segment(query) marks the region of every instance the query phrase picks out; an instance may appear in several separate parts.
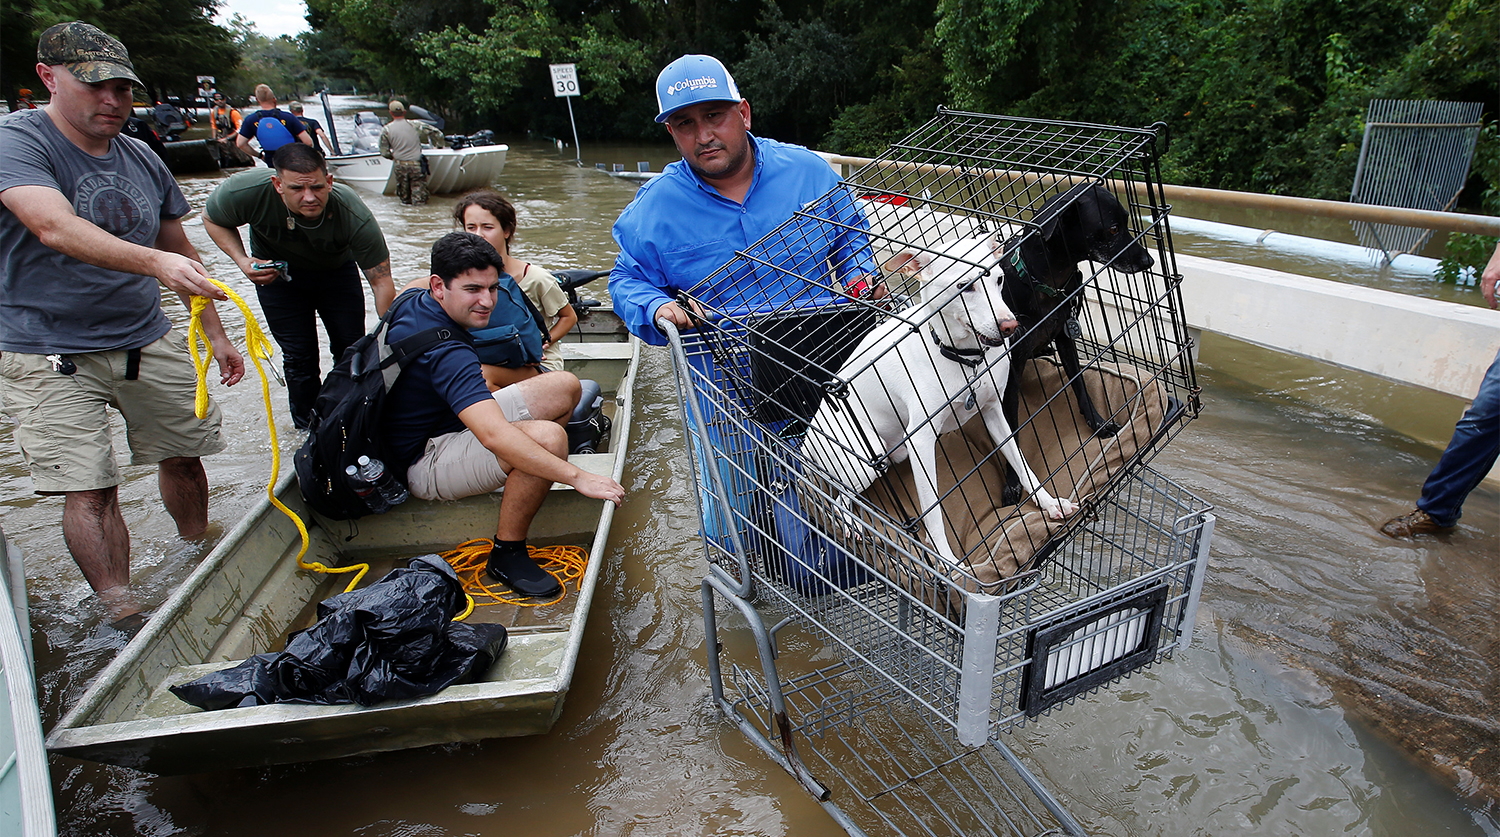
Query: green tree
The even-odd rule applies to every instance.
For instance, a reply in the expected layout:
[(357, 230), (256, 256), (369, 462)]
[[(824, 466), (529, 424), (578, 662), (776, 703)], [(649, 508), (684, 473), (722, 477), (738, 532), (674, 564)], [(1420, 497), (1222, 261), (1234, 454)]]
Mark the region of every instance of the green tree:
[(1166, 122), (1174, 139), (1163, 169), (1169, 180), (1193, 185), (1347, 199), (1368, 99), (1396, 85), (1382, 82), (1454, 7), (1494, 8), (1495, 0), (1462, 0), (1421, 5), (1398, 0), (1120, 0), (1090, 5), (1084, 14), (1074, 0), (939, 0), (938, 36), (956, 102), (985, 111), (1136, 126)]
[(796, 141), (811, 142), (819, 138), (839, 111), (854, 102), (860, 64), (853, 39), (837, 30), (821, 17), (795, 22), (787, 20), (776, 3), (771, 3), (761, 25), (766, 34), (749, 36), (746, 56), (734, 66), (734, 75), (741, 90), (757, 112), (754, 123), (769, 134)]
[(40, 34), (53, 24), (78, 19), (88, 20), (98, 13), (102, 0), (6, 0), (0, 7), (0, 92), (14, 108), (17, 91), (22, 88), (31, 89), (38, 98), (45, 98), (46, 94), (35, 72), (37, 42)]
[(186, 96), (195, 92), (197, 75), (221, 75), (239, 61), (230, 32), (211, 22), (219, 4), (218, 0), (14, 0), (0, 6), (0, 88), (10, 97), (19, 87), (28, 87), (43, 95), (34, 70), (37, 38), (48, 27), (59, 22), (78, 20), (93, 24), (119, 39), (127, 47), (136, 70), (150, 95), (161, 96), (169, 92)]
[(274, 39), (268, 38), (257, 31), (249, 20), (236, 13), (229, 22), (241, 60), (231, 74), (219, 76), (219, 87), (232, 97), (232, 101), (243, 103), (257, 84), (264, 83), (270, 86), (282, 101), (288, 101), (293, 94), (311, 92), (318, 88), (314, 81), (315, 71), (309, 64), (304, 46), (295, 39), (284, 35)]
[(943, 59), (935, 37), (936, 4), (930, 0), (833, 0), (825, 11), (854, 34), (854, 53), (860, 61), (851, 104), (839, 111), (818, 143), (824, 150), (873, 157), (890, 144), (932, 118), (938, 106), (950, 103), (951, 97), (944, 81)]
[(103, 0), (103, 6), (93, 23), (121, 40), (128, 48), (138, 75), (149, 91), (159, 98), (166, 94), (190, 96), (196, 92), (198, 75), (220, 75), (237, 65), (239, 58), (231, 32), (211, 22), (220, 5), (219, 0)]
[(528, 59), (539, 59), (545, 54), (556, 54), (563, 40), (558, 23), (545, 0), (490, 0), (495, 9), (483, 29), (476, 32), (461, 24), (418, 35), (412, 40), (422, 66), (438, 79), (464, 91), (466, 101), (479, 108), (497, 108), (503, 106), (522, 82)]

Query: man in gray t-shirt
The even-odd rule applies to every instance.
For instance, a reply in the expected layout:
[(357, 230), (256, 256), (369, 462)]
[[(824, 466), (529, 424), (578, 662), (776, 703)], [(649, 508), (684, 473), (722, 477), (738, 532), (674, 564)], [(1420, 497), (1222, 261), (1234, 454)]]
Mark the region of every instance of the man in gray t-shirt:
[[(212, 284), (181, 224), (190, 207), (163, 162), (140, 141), (119, 135), (131, 110), (134, 70), (122, 44), (91, 25), (73, 22), (50, 27), (39, 40), (37, 72), (52, 97), (47, 107), (0, 116), (0, 309), (0, 398), (16, 419), (15, 436), (30, 469), (36, 493), (64, 495), (63, 532), (72, 556), (120, 629), (131, 633), (145, 622), (129, 593), (129, 537), (118, 503), (119, 482), (106, 406), (118, 409), (126, 421), (133, 464), (158, 464), (163, 502), (184, 538), (201, 538), (207, 529), (207, 480), (199, 456), (222, 450), (219, 410), (212, 402), (204, 420), (194, 416), (195, 373), (182, 336), (174, 332), (162, 308), (159, 281), (188, 301), (193, 294), (221, 300), (227, 296)], [(223, 384), (241, 379), (245, 365), (210, 304), (202, 313), (202, 326), (219, 364)]]

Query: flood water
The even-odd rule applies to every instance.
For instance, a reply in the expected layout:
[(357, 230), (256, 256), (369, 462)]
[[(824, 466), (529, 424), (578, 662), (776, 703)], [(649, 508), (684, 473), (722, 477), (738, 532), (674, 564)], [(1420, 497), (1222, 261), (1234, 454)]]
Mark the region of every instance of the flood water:
[[(1198, 627), (1191, 648), (1167, 662), (1011, 734), (1009, 743), (1091, 833), (1118, 835), (1500, 835), (1500, 493), (1485, 485), (1471, 497), (1458, 532), (1446, 538), (1397, 543), (1373, 527), (1410, 506), (1463, 406), (1462, 402), (1207, 336), (1202, 351), (1203, 415), (1156, 461), (1160, 469), (1216, 507), (1218, 520)], [(200, 835), (426, 837), (437, 835), (832, 835), (841, 831), (803, 790), (714, 711), (706, 680), (699, 584), (705, 572), (668, 355), (644, 351), (625, 485), (629, 495), (615, 522), (575, 681), (559, 723), (546, 735), (273, 768), (161, 777), (54, 756), (52, 770), (62, 835)], [(6, 416), (0, 426), (0, 504), (5, 532), (26, 554), (44, 726), (49, 728), (119, 649), (97, 629), (102, 614), (62, 543), (60, 499), (33, 496)], [(515, 140), (500, 185), (520, 210), (519, 255), (549, 267), (607, 267), (614, 257), (609, 227), (636, 187), (574, 164), (572, 150)], [(225, 530), (265, 491), (270, 452), (257, 381), (213, 392), (225, 409), (228, 452), (205, 460), (212, 488), (211, 517)], [(213, 545), (179, 541), (156, 495), (153, 469), (128, 468), (120, 499), (133, 540), (134, 582), (146, 600), (158, 603)], [(452, 198), (436, 197), (427, 208), (403, 207), (393, 198), (368, 198), (391, 244), (397, 284), (424, 275), (429, 244), (449, 229)], [(583, 148), (584, 163), (662, 164), (676, 157), (666, 148)], [(187, 227), (213, 273), (253, 300), (249, 284), (209, 241), (196, 217)], [(200, 209), (220, 176), (181, 178), (191, 203)], [(285, 468), (292, 443), (283, 392), (272, 385)], [(1178, 251), (1231, 259), (1222, 245), (1183, 236)], [(239, 313), (225, 314), (232, 338), (244, 345)], [(743, 636), (742, 622), (723, 614), (720, 630)]]

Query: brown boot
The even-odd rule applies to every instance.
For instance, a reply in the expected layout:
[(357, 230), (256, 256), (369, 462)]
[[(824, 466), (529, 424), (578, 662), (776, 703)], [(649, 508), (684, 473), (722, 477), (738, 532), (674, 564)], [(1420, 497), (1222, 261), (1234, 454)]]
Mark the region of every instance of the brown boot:
[(1390, 519), (1379, 530), (1390, 538), (1401, 538), (1410, 537), (1420, 534), (1439, 534), (1451, 532), (1455, 527), (1451, 526), (1441, 526), (1424, 511), (1417, 509), (1406, 514)]

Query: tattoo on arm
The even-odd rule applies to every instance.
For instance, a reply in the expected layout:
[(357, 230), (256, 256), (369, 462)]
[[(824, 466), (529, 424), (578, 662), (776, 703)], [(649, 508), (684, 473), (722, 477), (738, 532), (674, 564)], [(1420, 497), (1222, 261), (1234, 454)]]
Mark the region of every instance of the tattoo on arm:
[(391, 281), (391, 269), (389, 261), (385, 261), (364, 271), (368, 282), (373, 285), (378, 283)]

